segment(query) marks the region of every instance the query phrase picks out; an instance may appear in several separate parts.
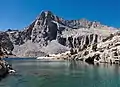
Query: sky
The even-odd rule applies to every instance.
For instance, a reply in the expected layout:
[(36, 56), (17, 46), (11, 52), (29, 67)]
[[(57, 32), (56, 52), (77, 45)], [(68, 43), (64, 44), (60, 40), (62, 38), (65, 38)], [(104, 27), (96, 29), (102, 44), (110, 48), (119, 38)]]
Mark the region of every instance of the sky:
[(22, 29), (30, 24), (41, 12), (41, 11), (45, 10), (49, 10), (51, 11), (58, 16), (63, 18), (66, 19), (78, 19), (85, 18), (92, 21), (94, 20), (99, 21), (103, 24), (110, 26), (117, 27), (117, 28), (119, 27), (120, 29), (120, 0), (0, 0), (0, 30), (5, 30), (9, 28), (16, 29)]

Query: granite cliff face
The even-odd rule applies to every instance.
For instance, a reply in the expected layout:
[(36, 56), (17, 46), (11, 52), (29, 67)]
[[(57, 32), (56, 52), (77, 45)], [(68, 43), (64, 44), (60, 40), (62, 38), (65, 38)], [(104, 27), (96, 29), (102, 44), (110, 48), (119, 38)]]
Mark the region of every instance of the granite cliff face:
[[(71, 49), (77, 49), (77, 51), (83, 51), (87, 49), (92, 47), (95, 44), (100, 43), (107, 37), (111, 34), (116, 32), (119, 31), (115, 28), (106, 26), (107, 25), (103, 25), (99, 22), (95, 21), (89, 21), (85, 19), (75, 20), (65, 20), (53, 14), (52, 12), (48, 11), (43, 11), (29, 26), (20, 31), (18, 30), (9, 30), (3, 33), (7, 34), (7, 38), (10, 39), (10, 44), (12, 41), (12, 45), (9, 50), (15, 55), (19, 57), (34, 57), (46, 55), (55, 53), (55, 54), (64, 52)], [(14, 46), (14, 50), (13, 48)]]
[(101, 63), (119, 63), (120, 58), (119, 54), (120, 56), (120, 32), (115, 32), (117, 33), (111, 34), (100, 42), (100, 43), (93, 44), (91, 47), (87, 47), (87, 48), (81, 51), (82, 50), (78, 51), (78, 52), (76, 56), (75, 58), (74, 56), (74, 60), (76, 58), (77, 60), (77, 58), (81, 60), (83, 60), (87, 62), (94, 63), (94, 62)]

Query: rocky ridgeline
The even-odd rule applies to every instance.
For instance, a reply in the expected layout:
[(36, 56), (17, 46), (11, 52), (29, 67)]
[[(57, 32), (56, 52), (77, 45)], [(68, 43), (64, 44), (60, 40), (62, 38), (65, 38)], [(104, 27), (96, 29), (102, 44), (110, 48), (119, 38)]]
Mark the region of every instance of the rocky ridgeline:
[[(89, 21), (85, 19), (75, 20), (66, 20), (55, 15), (52, 12), (48, 11), (43, 11), (30, 25), (22, 30), (12, 30), (10, 29), (3, 33), (7, 35), (6, 42), (8, 41), (11, 45), (10, 49), (6, 49), (5, 47), (4, 51), (7, 51), (11, 53), (9, 54), (13, 54), (17, 56), (18, 57), (34, 57), (43, 56), (48, 54), (52, 54), (63, 53), (72, 49), (74, 50), (77, 49), (77, 51), (80, 56), (83, 55), (86, 50), (89, 50), (89, 53), (87, 51), (87, 55), (88, 54), (92, 53), (91, 51), (96, 47), (96, 43), (97, 45), (101, 43), (105, 43), (105, 41), (109, 41), (105, 38), (109, 38), (109, 35), (114, 33), (118, 31), (116, 28), (105, 26), (107, 25), (103, 25), (99, 22), (95, 21)], [(2, 43), (2, 39), (0, 42)], [(3, 37), (5, 36), (3, 35), (2, 35)], [(1, 46), (2, 48), (4, 47), (2, 46)], [(9, 45), (5, 46), (6, 47)], [(115, 36), (114, 34), (113, 36)]]

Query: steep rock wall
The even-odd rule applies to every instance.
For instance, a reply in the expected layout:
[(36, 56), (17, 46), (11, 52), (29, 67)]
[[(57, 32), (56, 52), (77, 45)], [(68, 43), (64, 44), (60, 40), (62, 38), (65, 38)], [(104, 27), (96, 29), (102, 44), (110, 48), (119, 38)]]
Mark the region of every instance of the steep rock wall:
[(0, 32), (0, 55), (2, 56), (3, 55), (7, 55), (12, 54), (12, 49), (13, 51), (14, 47), (11, 41), (10, 40), (10, 39), (8, 34), (4, 32)]

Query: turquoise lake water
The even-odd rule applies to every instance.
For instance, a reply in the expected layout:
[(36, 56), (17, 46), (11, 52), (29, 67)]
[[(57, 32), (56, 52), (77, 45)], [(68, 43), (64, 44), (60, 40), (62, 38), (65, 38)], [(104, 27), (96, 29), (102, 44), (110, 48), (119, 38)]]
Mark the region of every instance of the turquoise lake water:
[(0, 87), (120, 87), (120, 66), (118, 65), (109, 65), (105, 64), (97, 65), (89, 65), (89, 64), (78, 61), (76, 62), (42, 62), (38, 60), (32, 59), (33, 60), (30, 59), (26, 60), (8, 60), (12, 65), (13, 67), (17, 72), (14, 74), (9, 75), (5, 78), (0, 81)]

